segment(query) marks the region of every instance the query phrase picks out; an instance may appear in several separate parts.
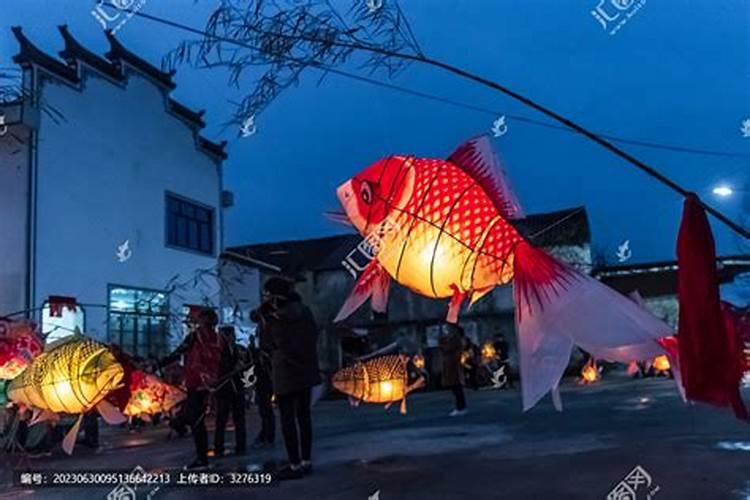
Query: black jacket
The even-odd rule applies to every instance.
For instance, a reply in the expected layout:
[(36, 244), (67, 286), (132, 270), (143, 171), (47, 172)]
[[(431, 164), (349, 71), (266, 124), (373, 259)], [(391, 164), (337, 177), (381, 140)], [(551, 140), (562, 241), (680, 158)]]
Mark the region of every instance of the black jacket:
[(298, 300), (291, 300), (279, 306), (277, 310), (265, 317), (264, 331), (270, 344), (271, 349), (273, 389), (276, 394), (281, 395), (308, 389), (321, 383), (318, 364), (317, 344), (318, 330), (311, 311)]

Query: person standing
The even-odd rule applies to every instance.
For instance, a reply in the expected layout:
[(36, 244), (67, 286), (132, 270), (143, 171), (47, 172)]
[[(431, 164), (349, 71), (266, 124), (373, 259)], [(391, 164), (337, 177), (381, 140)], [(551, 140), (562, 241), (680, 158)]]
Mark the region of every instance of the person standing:
[(260, 449), (272, 447), (275, 439), (275, 417), (272, 399), (273, 395), (272, 370), (271, 364), (272, 348), (270, 339), (264, 324), (263, 315), (271, 313), (270, 304), (266, 304), (257, 310), (252, 311), (250, 317), (257, 325), (256, 332), (257, 346), (252, 352), (255, 369), (256, 380), (255, 389), (255, 401), (261, 421), (261, 428), (252, 445), (253, 449)]
[(446, 324), (446, 331), (444, 335), (439, 338), (439, 346), (441, 350), (443, 361), (442, 383), (444, 387), (450, 388), (454, 395), (455, 401), (455, 408), (450, 412), (449, 416), (453, 417), (465, 415), (467, 413), (465, 396), (463, 388), (464, 376), (461, 360), (464, 345), (463, 338), (464, 337), (462, 328), (456, 324)]
[(242, 455), (246, 454), (245, 388), (242, 382), (242, 374), (245, 369), (249, 369), (249, 364), (245, 349), (236, 342), (234, 326), (225, 326), (218, 329), (225, 343), (220, 365), (219, 386), (216, 391), (217, 411), (214, 439), (214, 454), (218, 457), (223, 457), (226, 425), (231, 412), (235, 432), (235, 455)]
[(280, 414), (281, 426), (289, 462), (288, 466), (281, 468), (278, 474), (279, 479), (296, 479), (312, 471), (311, 452), (312, 448), (311, 395), (311, 388), (321, 383), (318, 364), (317, 345), (317, 327), (310, 309), (303, 304), (301, 298), (294, 290), (292, 282), (279, 278), (271, 278), (264, 285), (264, 302), (269, 312), (264, 315), (264, 327), (271, 343), (272, 379)]
[(187, 394), (184, 406), (186, 420), (191, 429), (196, 451), (196, 459), (184, 468), (191, 470), (205, 469), (208, 465), (208, 439), (205, 421), (206, 409), (209, 393), (218, 381), (219, 366), (225, 343), (216, 331), (218, 317), (213, 309), (191, 306), (186, 321), (189, 331), (182, 344), (172, 353), (158, 362), (161, 368), (183, 357), (185, 365), (185, 383)]

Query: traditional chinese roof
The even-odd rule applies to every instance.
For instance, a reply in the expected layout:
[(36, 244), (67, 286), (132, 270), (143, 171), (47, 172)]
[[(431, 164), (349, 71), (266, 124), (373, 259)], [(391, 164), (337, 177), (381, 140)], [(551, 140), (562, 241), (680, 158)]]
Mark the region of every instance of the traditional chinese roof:
[[(663, 261), (657, 262), (628, 265), (610, 266), (594, 270), (593, 275), (607, 285), (625, 294), (637, 291), (644, 297), (651, 297), (669, 295), (675, 295), (677, 291), (677, 274), (678, 266), (676, 261)], [(737, 275), (750, 272), (750, 255), (742, 255), (738, 256), (727, 256), (717, 258), (717, 272), (720, 283), (728, 283), (734, 280)]]
[[(292, 277), (304, 272), (343, 269), (341, 263), (352, 250), (356, 248), (362, 238), (359, 234), (347, 234), (311, 239), (286, 241), (239, 246), (227, 249), (228, 252), (258, 260), (280, 268), (282, 273)], [(577, 246), (589, 243), (589, 228), (585, 208), (584, 207), (541, 214), (530, 215), (522, 221), (513, 222), (526, 237), (547, 228), (546, 232), (538, 235), (534, 243), (542, 247), (561, 246)]]
[[(154, 66), (127, 49), (111, 32), (105, 32), (111, 49), (102, 57), (89, 50), (74, 38), (65, 24), (58, 28), (65, 44), (64, 50), (59, 52), (62, 61), (46, 53), (37, 47), (26, 37), (21, 27), (13, 27), (12, 30), (19, 44), (19, 53), (12, 59), (24, 69), (35, 65), (44, 69), (50, 74), (75, 86), (81, 82), (81, 62), (98, 73), (118, 82), (126, 81), (126, 77), (123, 71), (123, 62), (169, 92), (177, 88), (173, 78), (175, 71), (165, 72)], [(196, 131), (205, 127), (204, 110), (195, 111), (180, 103), (167, 95), (166, 104), (167, 110), (179, 118)], [(225, 151), (226, 142), (216, 143), (196, 134), (196, 147), (218, 159), (226, 159), (228, 156)]]

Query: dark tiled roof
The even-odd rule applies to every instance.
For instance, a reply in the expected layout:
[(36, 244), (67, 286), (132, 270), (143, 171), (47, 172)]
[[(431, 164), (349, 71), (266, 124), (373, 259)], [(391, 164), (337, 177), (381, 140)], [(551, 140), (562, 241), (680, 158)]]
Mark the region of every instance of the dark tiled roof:
[[(305, 271), (318, 271), (342, 268), (341, 262), (346, 258), (347, 254), (356, 248), (362, 238), (356, 234), (344, 234), (333, 236), (313, 239), (277, 242), (240, 246), (228, 249), (228, 251), (262, 261), (281, 268), (283, 273), (292, 276)], [(536, 239), (535, 243), (541, 246), (578, 245), (589, 242), (589, 231), (585, 208), (580, 208), (529, 216), (523, 221), (514, 222), (518, 227), (523, 226), (522, 232), (532, 234), (548, 227), (548, 231)]]
[[(657, 262), (628, 265), (611, 266), (598, 269), (593, 272), (594, 276), (607, 285), (623, 293), (628, 294), (636, 290), (645, 297), (669, 295), (674, 295), (677, 291), (677, 274), (678, 266), (676, 261), (662, 261)], [(717, 272), (720, 283), (732, 282), (737, 275), (750, 272), (750, 255), (742, 256), (727, 256), (717, 258)]]
[(171, 90), (177, 87), (172, 78), (174, 71), (168, 72), (164, 72), (126, 49), (112, 33), (111, 31), (107, 31), (106, 35), (110, 45), (110, 51), (104, 55), (111, 61), (117, 63), (123, 60), (143, 73), (148, 75)]
[(171, 109), (174, 113), (185, 119), (189, 122), (201, 128), (205, 127), (205, 123), (203, 120), (203, 115), (205, 114), (205, 110), (194, 111), (175, 100), (170, 97), (168, 101)]
[(201, 136), (198, 136), (198, 146), (202, 149), (220, 158), (224, 159), (229, 158), (225, 150), (226, 145), (228, 141), (223, 141), (220, 143), (216, 143), (209, 140)]
[(30, 42), (28, 38), (24, 35), (21, 27), (16, 26), (11, 29), (19, 43), (20, 52), (13, 57), (14, 62), (24, 67), (34, 63), (46, 69), (52, 73), (72, 83), (77, 83), (79, 79), (76, 71), (72, 68), (45, 53)]
[(68, 62), (69, 66), (74, 67), (78, 60), (82, 61), (91, 67), (117, 81), (123, 81), (123, 76), (119, 69), (107, 60), (86, 49), (70, 34), (67, 25), (58, 26), (58, 28), (65, 42), (65, 49), (59, 53), (62, 58)]
[(525, 218), (512, 222), (519, 232), (532, 242), (535, 246), (546, 247), (569, 245), (582, 245), (591, 242), (590, 228), (587, 213), (585, 207), (577, 207), (569, 209), (547, 213), (533, 214)]

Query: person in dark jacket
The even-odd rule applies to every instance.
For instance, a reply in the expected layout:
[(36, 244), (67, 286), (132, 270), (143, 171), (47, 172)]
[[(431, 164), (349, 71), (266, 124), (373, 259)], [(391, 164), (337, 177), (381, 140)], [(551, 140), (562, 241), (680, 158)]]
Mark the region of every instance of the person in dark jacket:
[(268, 448), (273, 446), (275, 438), (275, 417), (272, 400), (273, 392), (271, 359), (272, 353), (272, 347), (270, 339), (263, 325), (263, 315), (271, 313), (270, 303), (266, 303), (260, 308), (251, 312), (251, 320), (257, 323), (256, 333), (257, 347), (251, 351), (255, 367), (256, 382), (255, 387), (255, 401), (261, 421), (261, 428), (252, 445), (254, 449)]
[(224, 442), (226, 427), (230, 413), (235, 429), (235, 453), (243, 456), (246, 452), (245, 389), (242, 379), (242, 373), (250, 367), (246, 350), (236, 342), (234, 326), (223, 326), (219, 331), (225, 342), (225, 346), (220, 365), (219, 386), (216, 391), (217, 411), (214, 438), (214, 453), (218, 458), (224, 454)]
[(289, 460), (289, 465), (281, 469), (278, 475), (279, 479), (290, 479), (299, 478), (311, 471), (312, 427), (310, 410), (311, 402), (311, 388), (321, 383), (318, 364), (317, 345), (318, 330), (311, 311), (305, 306), (289, 281), (279, 278), (270, 278), (264, 286), (264, 304), (269, 312), (263, 315), (263, 326), (271, 344), (272, 381), (278, 404), (283, 435)]
[(444, 387), (452, 389), (455, 399), (455, 409), (450, 412), (449, 416), (461, 416), (467, 413), (466, 406), (466, 402), (463, 388), (464, 380), (463, 368), (461, 362), (461, 356), (464, 347), (463, 334), (463, 330), (457, 324), (446, 324), (446, 333), (439, 338), (439, 344), (443, 359), (442, 383)]
[(212, 390), (218, 381), (219, 365), (224, 347), (224, 342), (216, 331), (218, 320), (216, 313), (211, 309), (200, 307), (191, 307), (186, 322), (190, 330), (183, 342), (174, 352), (159, 361), (161, 367), (168, 365), (184, 356), (185, 370), (185, 383), (187, 394), (184, 404), (186, 421), (190, 427), (196, 450), (196, 459), (185, 469), (196, 470), (205, 468), (208, 464), (208, 438), (205, 423), (206, 407), (210, 390)]

